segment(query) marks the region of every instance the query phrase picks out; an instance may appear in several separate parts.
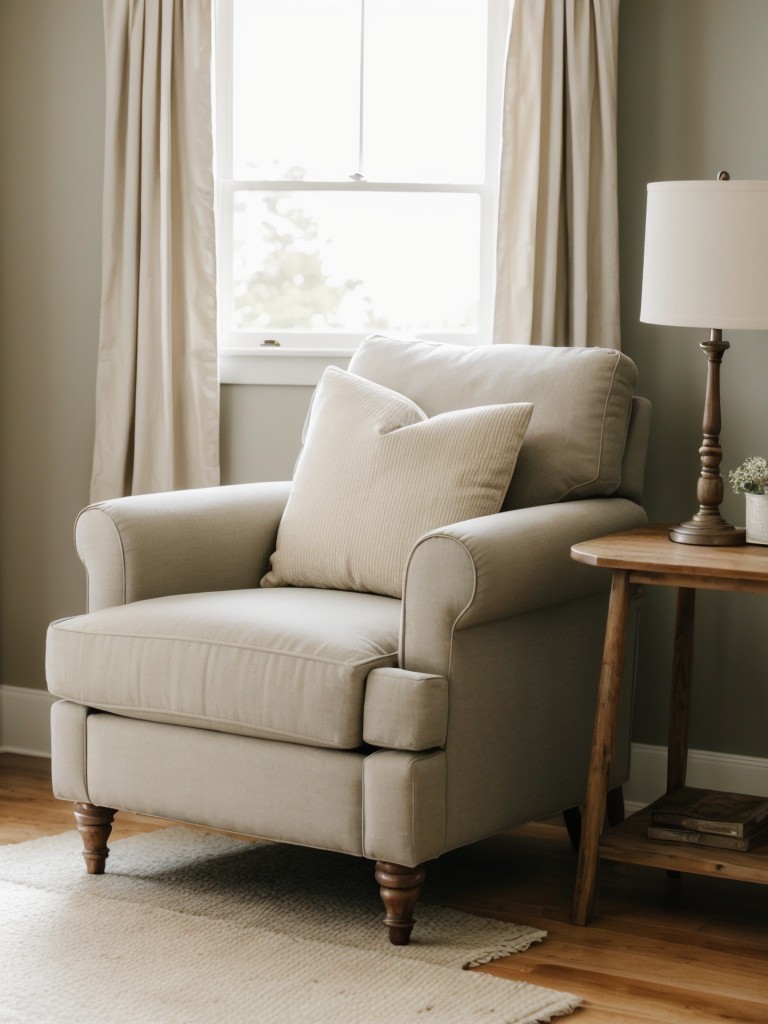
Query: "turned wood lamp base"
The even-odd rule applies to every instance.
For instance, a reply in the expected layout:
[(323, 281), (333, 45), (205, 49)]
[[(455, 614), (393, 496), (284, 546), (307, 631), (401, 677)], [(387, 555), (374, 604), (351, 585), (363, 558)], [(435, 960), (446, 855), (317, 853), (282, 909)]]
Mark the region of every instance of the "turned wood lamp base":
[(691, 520), (673, 527), (669, 531), (669, 537), (673, 542), (695, 545), (722, 546), (732, 546), (743, 545), (746, 541), (746, 529), (732, 526), (723, 519), (717, 524), (706, 522), (700, 522), (695, 515)]
[(721, 329), (712, 329), (709, 340), (700, 344), (708, 358), (702, 445), (699, 450), (701, 461), (701, 471), (697, 486), (698, 512), (689, 520), (670, 529), (669, 536), (672, 541), (683, 544), (709, 546), (735, 546), (745, 544), (746, 538), (745, 530), (731, 525), (720, 515), (719, 506), (723, 498), (723, 482), (719, 472), (722, 454), (719, 438), (721, 426), (720, 395), (720, 365), (725, 351), (730, 347), (728, 341), (723, 341)]

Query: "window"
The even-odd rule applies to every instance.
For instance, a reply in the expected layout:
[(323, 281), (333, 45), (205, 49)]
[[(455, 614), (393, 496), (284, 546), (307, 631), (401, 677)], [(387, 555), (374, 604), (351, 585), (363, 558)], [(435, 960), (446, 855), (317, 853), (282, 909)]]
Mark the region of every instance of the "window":
[(217, 0), (217, 128), (220, 342), (222, 356), (242, 354), (348, 353), (368, 334), (377, 331), (477, 344), (491, 339), (498, 147), (508, 0)]

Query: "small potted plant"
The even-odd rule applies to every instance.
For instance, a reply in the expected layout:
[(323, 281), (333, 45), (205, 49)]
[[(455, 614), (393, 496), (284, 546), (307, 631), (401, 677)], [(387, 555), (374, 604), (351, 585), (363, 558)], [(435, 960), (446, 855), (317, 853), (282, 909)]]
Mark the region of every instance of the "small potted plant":
[(768, 462), (763, 457), (753, 456), (748, 458), (738, 467), (729, 473), (729, 479), (735, 494), (744, 493), (746, 502), (746, 539), (748, 543), (768, 545)]

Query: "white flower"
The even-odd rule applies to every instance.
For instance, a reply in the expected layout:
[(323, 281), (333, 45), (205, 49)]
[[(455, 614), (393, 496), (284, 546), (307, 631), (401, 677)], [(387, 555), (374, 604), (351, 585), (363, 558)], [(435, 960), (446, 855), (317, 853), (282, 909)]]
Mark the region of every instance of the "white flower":
[(735, 493), (745, 493), (764, 494), (768, 493), (768, 463), (763, 457), (753, 456), (748, 458), (736, 469), (729, 472), (729, 479)]

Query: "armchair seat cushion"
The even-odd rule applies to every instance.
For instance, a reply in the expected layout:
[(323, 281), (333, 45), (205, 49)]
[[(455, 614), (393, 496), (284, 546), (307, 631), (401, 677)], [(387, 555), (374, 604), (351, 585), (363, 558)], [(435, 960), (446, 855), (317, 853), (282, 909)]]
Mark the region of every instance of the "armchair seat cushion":
[(362, 745), (365, 682), (371, 669), (396, 665), (401, 601), (379, 595), (296, 588), (275, 588), (189, 594), (145, 600), (55, 622), (48, 631), (47, 662), (49, 689), (57, 696), (120, 715), (284, 741), (350, 750)]

